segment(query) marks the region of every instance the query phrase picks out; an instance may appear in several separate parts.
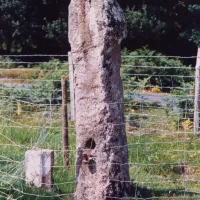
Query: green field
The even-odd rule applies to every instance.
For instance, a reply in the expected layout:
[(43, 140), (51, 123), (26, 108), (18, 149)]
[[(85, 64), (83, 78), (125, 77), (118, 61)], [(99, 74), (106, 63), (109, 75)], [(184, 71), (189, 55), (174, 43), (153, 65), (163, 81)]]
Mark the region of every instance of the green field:
[[(60, 95), (59, 90), (60, 87), (59, 78), (67, 72), (55, 69), (53, 64), (49, 66), (43, 66), (43, 70), (33, 69), (35, 70), (28, 69), (2, 70), (1, 74), (2, 82), (0, 90), (0, 188), (0, 199), (43, 200), (47, 199), (62, 200), (72, 200), (73, 196), (75, 179), (75, 122), (69, 121), (70, 167), (67, 169), (63, 167), (61, 133), (61, 114), (60, 101), (55, 99)], [(192, 134), (192, 121), (187, 128), (182, 125), (188, 120), (190, 113), (184, 113), (177, 110), (172, 111), (170, 107), (162, 107), (155, 103), (142, 103), (129, 98), (125, 99), (125, 104), (126, 128), (128, 143), (130, 176), (132, 187), (132, 199), (200, 199), (200, 140), (199, 135)], [(54, 187), (50, 191), (43, 189), (30, 188), (25, 185), (25, 175), (24, 156), (26, 151), (36, 147), (55, 150), (55, 160), (53, 172), (54, 182)], [(135, 89), (129, 87), (124, 90), (129, 94), (134, 93)], [(140, 92), (145, 88), (140, 86), (140, 91), (136, 88)], [(65, 65), (60, 69), (66, 69)], [(10, 83), (6, 86), (2, 84)]]
[[(0, 154), (0, 174), (1, 180), (0, 191), (1, 199), (5, 199), (9, 196), (15, 199), (64, 199), (62, 200), (72, 199), (72, 194), (74, 190), (74, 186), (75, 168), (74, 164), (75, 158), (75, 130), (74, 123), (70, 122), (69, 126), (70, 144), (70, 169), (64, 169), (62, 162), (61, 139), (61, 129), (60, 106), (53, 106), (51, 115), (44, 115), (48, 108), (41, 105), (40, 107), (31, 104), (21, 103), (22, 109), (22, 113), (19, 117), (16, 113), (18, 108), (16, 102), (12, 101), (6, 108), (10, 108), (2, 113), (0, 121), (1, 131), (0, 143), (1, 147)], [(200, 175), (200, 166), (199, 162), (200, 154), (200, 149), (199, 136), (183, 130), (180, 124), (177, 124), (178, 118), (178, 113), (169, 113), (159, 107), (144, 109), (142, 113), (140, 109), (128, 109), (127, 115), (132, 115), (134, 120), (127, 125), (127, 132), (131, 180), (133, 185), (134, 199), (143, 199), (147, 198), (152, 199), (156, 197), (156, 199), (170, 198), (179, 199), (200, 199), (198, 194), (200, 191), (199, 183)], [(25, 186), (24, 165), (24, 153), (35, 146), (55, 150), (54, 186), (50, 192), (43, 189), (32, 189)]]
[[(50, 196), (47, 198), (58, 199), (63, 195), (63, 199), (67, 199), (73, 191), (74, 185), (74, 175), (75, 145), (74, 124), (70, 123), (70, 147), (71, 151), (70, 156), (70, 169), (64, 169), (62, 162), (62, 154), (61, 147), (62, 149), (61, 136), (61, 127), (60, 110), (58, 107), (54, 107), (51, 116), (42, 114), (47, 110), (42, 106), (36, 110), (35, 106), (27, 106), (22, 103), (22, 114), (18, 117), (16, 113), (17, 106), (13, 103), (12, 117), (8, 116), (4, 118), (1, 114), (0, 125), (2, 128), (0, 140), (1, 149), (0, 152), (0, 169), (1, 185), (0, 189), (1, 195), (6, 197), (6, 194), (12, 195), (14, 199), (21, 197), (21, 199), (44, 199), (40, 196)], [(54, 182), (54, 187), (52, 191), (32, 189), (25, 187), (24, 162), (24, 156), (26, 151), (35, 147), (55, 150), (55, 160), (53, 172)], [(0, 197), (4, 200), (6, 198)]]

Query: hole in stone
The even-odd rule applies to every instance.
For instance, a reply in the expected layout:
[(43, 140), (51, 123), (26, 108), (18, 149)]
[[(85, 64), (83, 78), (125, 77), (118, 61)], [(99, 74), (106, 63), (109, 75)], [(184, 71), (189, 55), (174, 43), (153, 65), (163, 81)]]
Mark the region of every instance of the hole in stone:
[(85, 147), (88, 149), (94, 149), (96, 147), (96, 143), (95, 143), (94, 139), (90, 138), (90, 139), (86, 141), (86, 143)]
[(96, 173), (96, 161), (94, 159), (90, 159), (88, 162), (88, 166), (89, 170), (92, 174)]

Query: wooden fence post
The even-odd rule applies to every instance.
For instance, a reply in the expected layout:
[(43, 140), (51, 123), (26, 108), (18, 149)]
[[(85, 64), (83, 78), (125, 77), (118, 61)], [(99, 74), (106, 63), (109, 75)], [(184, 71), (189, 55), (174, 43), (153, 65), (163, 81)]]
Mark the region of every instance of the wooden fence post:
[(195, 80), (195, 100), (194, 105), (195, 103), (194, 108), (194, 133), (197, 134), (198, 134), (199, 130), (199, 120), (200, 104), (200, 48), (198, 48), (197, 59), (196, 65)]
[(63, 153), (63, 163), (65, 167), (69, 166), (69, 155), (68, 138), (68, 121), (67, 104), (67, 79), (64, 75), (61, 80), (62, 92), (62, 137)]
[(74, 121), (75, 119), (75, 99), (74, 84), (74, 68), (72, 60), (72, 56), (71, 52), (68, 52), (68, 56), (69, 68), (69, 78), (70, 94), (70, 115), (71, 115), (70, 119)]

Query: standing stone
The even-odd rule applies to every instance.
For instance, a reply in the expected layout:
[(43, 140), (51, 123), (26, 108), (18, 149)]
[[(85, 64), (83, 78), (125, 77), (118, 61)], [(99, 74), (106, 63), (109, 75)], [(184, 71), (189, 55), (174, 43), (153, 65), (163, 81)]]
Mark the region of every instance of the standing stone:
[(126, 35), (126, 29), (125, 22), (122, 11), (116, 0), (72, 0), (69, 9), (69, 39), (71, 46), (72, 59), (74, 67), (74, 81), (76, 114), (76, 132), (77, 136), (76, 175), (75, 200), (100, 200), (120, 198), (121, 199), (129, 196), (130, 184), (128, 164), (128, 154), (124, 118), (123, 95), (122, 83), (120, 75), (121, 56), (120, 49), (120, 44), (122, 40)]
[(54, 161), (54, 153), (52, 150), (36, 149), (32, 149), (34, 150), (30, 150), (25, 153), (26, 176), (26, 184), (29, 186), (33, 186), (37, 188), (52, 188), (53, 185), (52, 168)]

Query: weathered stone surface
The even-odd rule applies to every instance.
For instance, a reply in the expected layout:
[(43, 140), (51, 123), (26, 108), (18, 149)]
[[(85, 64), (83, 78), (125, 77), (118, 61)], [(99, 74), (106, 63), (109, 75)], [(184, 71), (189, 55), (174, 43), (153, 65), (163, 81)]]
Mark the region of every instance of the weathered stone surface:
[(115, 0), (71, 0), (69, 11), (69, 40), (71, 44), (72, 59), (74, 67), (74, 82), (75, 94), (76, 116), (77, 152), (76, 159), (76, 177), (75, 200), (98, 200), (113, 199), (110, 197), (117, 197), (121, 198), (129, 196), (129, 188), (128, 155), (124, 121), (123, 94), (122, 83), (120, 75), (121, 56), (120, 51), (120, 44), (122, 40), (126, 35), (126, 27), (122, 11)]
[(54, 153), (52, 150), (38, 149), (33, 149), (35, 150), (30, 150), (25, 153), (26, 176), (26, 184), (29, 186), (33, 186), (39, 188), (51, 188), (53, 184), (52, 169), (52, 168), (54, 161)]

